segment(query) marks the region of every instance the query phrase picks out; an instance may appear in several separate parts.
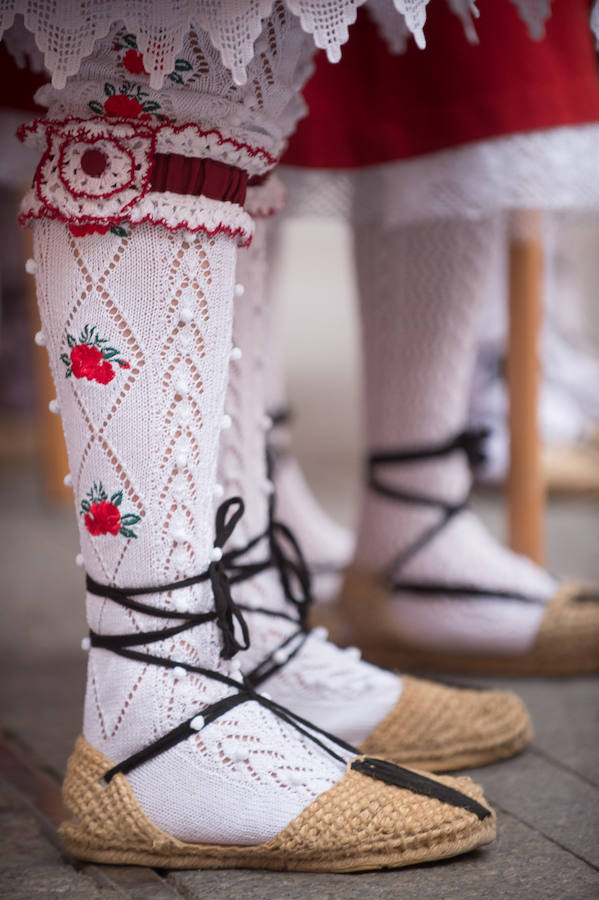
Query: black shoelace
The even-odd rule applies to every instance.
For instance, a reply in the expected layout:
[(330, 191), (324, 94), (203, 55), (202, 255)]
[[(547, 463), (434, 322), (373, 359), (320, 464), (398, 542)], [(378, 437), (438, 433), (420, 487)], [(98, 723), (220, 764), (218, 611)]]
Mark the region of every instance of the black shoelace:
[[(305, 601), (294, 593), (292, 581), (297, 580), (303, 590), (309, 592), (309, 582), (305, 582), (307, 570), (296, 541), (288, 528), (271, 520), (266, 531), (240, 549), (224, 552), (221, 559), (210, 564), (205, 572), (180, 581), (156, 587), (119, 588), (100, 584), (88, 575), (86, 579), (87, 592), (114, 602), (124, 608), (157, 618), (180, 620), (180, 624), (162, 629), (128, 634), (102, 635), (90, 630), (90, 646), (107, 650), (127, 659), (171, 669), (179, 667), (189, 673), (204, 676), (232, 689), (233, 693), (198, 710), (194, 715), (113, 767), (103, 775), (107, 784), (119, 773), (125, 774), (199, 732), (193, 724), (200, 716), (202, 729), (241, 704), (252, 701), (269, 710), (344, 766), (349, 761), (339, 751), (345, 751), (346, 755), (360, 757), (358, 749), (294, 713), (270, 698), (258, 693), (252, 680), (246, 676), (239, 681), (214, 670), (181, 662), (134, 649), (138, 646), (152, 644), (177, 635), (206, 622), (215, 621), (223, 637), (222, 657), (228, 659), (249, 645), (249, 632), (243, 616), (242, 606), (234, 603), (230, 586), (247, 579), (273, 565), (279, 569), (282, 584), (288, 598), (300, 608)], [(351, 768), (367, 776), (470, 811), (482, 820), (491, 814), (489, 810), (465, 794), (403, 767), (372, 758), (364, 757), (352, 760)], [(137, 596), (172, 591), (209, 581), (211, 582), (215, 601), (215, 611), (199, 614), (158, 609), (133, 598)], [(243, 501), (237, 496), (222, 503), (217, 511), (215, 546), (221, 548), (231, 536), (244, 511)], [(243, 563), (242, 558), (267, 536), (270, 549), (269, 559), (256, 563)], [(284, 549), (284, 540), (297, 552), (294, 560)], [(235, 632), (236, 623), (242, 633), (243, 643), (238, 642)]]
[(500, 598), (543, 605), (546, 599), (532, 594), (477, 585), (470, 583), (448, 583), (429, 580), (415, 581), (400, 577), (400, 573), (407, 563), (458, 515), (468, 508), (469, 493), (457, 502), (453, 503), (422, 493), (396, 487), (387, 483), (380, 472), (383, 468), (414, 462), (434, 460), (460, 451), (466, 454), (471, 468), (485, 460), (484, 443), (490, 433), (487, 428), (466, 430), (454, 437), (436, 445), (408, 448), (396, 451), (378, 451), (371, 453), (368, 459), (368, 484), (371, 490), (388, 499), (416, 506), (422, 506), (438, 510), (440, 515), (436, 522), (426, 528), (406, 547), (393, 558), (384, 573), (394, 593), (408, 593), (426, 595), (444, 595), (450, 597), (461, 597), (468, 596), (474, 599)]

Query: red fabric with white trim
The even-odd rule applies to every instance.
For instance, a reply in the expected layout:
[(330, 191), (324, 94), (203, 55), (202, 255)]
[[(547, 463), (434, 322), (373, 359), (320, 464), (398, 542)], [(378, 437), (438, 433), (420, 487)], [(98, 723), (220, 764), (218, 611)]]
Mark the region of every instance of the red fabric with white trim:
[[(153, 122), (99, 117), (87, 119), (68, 117), (62, 121), (38, 120), (21, 127), (18, 132), (22, 140), (45, 144), (45, 149), (35, 174), (32, 188), (24, 198), (19, 221), (23, 226), (39, 218), (57, 219), (70, 225), (72, 234), (106, 233), (106, 229), (149, 222), (162, 225), (169, 230), (202, 231), (210, 235), (226, 232), (243, 247), (250, 242), (253, 231), (252, 219), (244, 209), (248, 175), (246, 169), (209, 155), (219, 153), (249, 168), (261, 167), (269, 157), (264, 149), (238, 142), (212, 129), (205, 131), (192, 124), (177, 126), (163, 122), (156, 127)], [(188, 152), (170, 152), (171, 147)]]
[(392, 56), (364, 8), (360, 9), (339, 63), (332, 66), (320, 52), (315, 73), (303, 92), (311, 113), (300, 124), (281, 162), (288, 165), (322, 168), (350, 168), (408, 158), (475, 141), (523, 131), (599, 121), (599, 90), (596, 61), (589, 24), (589, 4), (584, 0), (554, 0), (544, 41), (531, 41), (514, 5), (506, 0), (490, 0), (480, 3), (480, 17), (476, 23), (479, 45), (468, 44), (460, 20), (441, 2), (427, 6), (426, 50), (419, 50), (411, 41), (404, 55)]

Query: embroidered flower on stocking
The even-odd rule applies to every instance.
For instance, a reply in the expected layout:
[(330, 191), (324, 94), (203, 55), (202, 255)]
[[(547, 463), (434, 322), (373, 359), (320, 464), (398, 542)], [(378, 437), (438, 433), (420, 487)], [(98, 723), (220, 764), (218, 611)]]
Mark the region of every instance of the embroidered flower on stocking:
[[(135, 35), (121, 30), (116, 35), (113, 44), (113, 50), (119, 53), (125, 51), (120, 60), (125, 70), (134, 75), (150, 76), (144, 65), (142, 53), (138, 49)], [(175, 59), (175, 69), (167, 76), (170, 81), (177, 84), (184, 85), (184, 80), (181, 73), (193, 71), (192, 66), (188, 61), (182, 58)]]
[(61, 353), (61, 360), (66, 366), (66, 377), (84, 378), (105, 385), (112, 381), (115, 376), (114, 364), (124, 369), (130, 369), (130, 363), (119, 357), (119, 351), (115, 348), (108, 345), (107, 339), (99, 337), (95, 326), (85, 325), (78, 340), (72, 334), (67, 334), (67, 341), (71, 354)]
[(151, 100), (149, 92), (141, 89), (140, 85), (125, 80), (120, 86), (118, 92), (116, 87), (107, 81), (104, 85), (104, 92), (107, 98), (102, 104), (97, 100), (90, 101), (88, 105), (94, 113), (111, 117), (138, 119), (148, 119), (154, 116), (161, 121), (168, 121), (167, 117), (158, 112), (161, 108), (159, 103), (155, 100)]
[(96, 224), (85, 224), (81, 225), (73, 224), (69, 224), (69, 232), (75, 237), (81, 237), (88, 236), (92, 234), (105, 234), (109, 232), (119, 237), (127, 237), (128, 233), (122, 225), (115, 225), (111, 226)]
[(123, 497), (123, 491), (115, 492), (109, 499), (101, 482), (94, 483), (92, 488), (81, 503), (81, 513), (84, 517), (85, 526), (90, 535), (94, 537), (109, 534), (115, 536), (120, 535), (129, 538), (137, 538), (136, 534), (131, 527), (139, 522), (141, 517), (133, 513), (121, 514), (120, 507)]

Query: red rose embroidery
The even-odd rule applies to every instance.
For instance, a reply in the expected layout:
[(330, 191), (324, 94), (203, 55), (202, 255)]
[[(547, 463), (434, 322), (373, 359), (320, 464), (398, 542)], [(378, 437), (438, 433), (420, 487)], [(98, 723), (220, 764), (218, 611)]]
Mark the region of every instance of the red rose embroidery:
[(142, 54), (138, 51), (130, 48), (125, 54), (122, 61), (125, 68), (132, 74), (148, 74), (144, 67)]
[[(106, 81), (104, 85), (105, 100), (101, 104), (98, 99), (89, 101), (88, 106), (97, 115), (106, 115), (112, 117), (147, 120), (154, 116), (161, 121), (169, 121), (160, 111), (160, 103), (150, 98), (150, 93), (141, 89), (139, 85), (125, 81), (119, 86)], [(128, 61), (131, 71), (139, 71), (144, 73), (142, 56), (135, 47), (131, 47), (125, 55), (123, 62)]]
[(101, 234), (106, 234), (111, 226), (106, 225), (92, 224), (79, 225), (73, 224), (69, 224), (69, 232), (75, 237), (80, 237), (96, 233)]
[(84, 523), (89, 533), (93, 536), (105, 535), (107, 534), (118, 535), (121, 528), (121, 517), (117, 506), (107, 500), (91, 504), (89, 512), (84, 515)]
[(137, 99), (121, 94), (113, 94), (104, 101), (104, 110), (107, 116), (130, 118), (136, 118), (140, 117), (149, 119), (149, 115), (144, 114), (144, 109), (142, 105)]
[(123, 499), (123, 490), (116, 492), (109, 498), (101, 482), (95, 482), (81, 502), (81, 513), (84, 517), (84, 524), (90, 535), (94, 537), (109, 534), (115, 536), (120, 535), (127, 538), (138, 538), (136, 534), (131, 527), (141, 521), (141, 516), (133, 513), (121, 514), (119, 507)]
[(105, 360), (101, 351), (98, 347), (85, 344), (79, 344), (72, 348), (70, 355), (70, 359), (72, 374), (77, 378), (86, 378), (91, 381), (95, 381), (101, 384), (107, 384), (113, 379), (115, 374), (112, 366), (109, 362)]
[(66, 367), (66, 378), (73, 376), (78, 379), (85, 379), (105, 385), (112, 381), (115, 376), (115, 365), (125, 370), (130, 368), (129, 362), (121, 358), (117, 349), (108, 345), (107, 339), (99, 336), (96, 327), (86, 324), (83, 328), (78, 339), (71, 334), (67, 334), (67, 343), (71, 353), (61, 353), (61, 359)]

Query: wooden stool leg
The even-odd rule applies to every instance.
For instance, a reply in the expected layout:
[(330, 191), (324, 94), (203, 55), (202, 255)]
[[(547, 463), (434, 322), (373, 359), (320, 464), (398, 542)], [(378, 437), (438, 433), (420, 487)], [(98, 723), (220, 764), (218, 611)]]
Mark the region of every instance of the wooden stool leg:
[(538, 563), (543, 563), (544, 545), (545, 486), (542, 472), (537, 420), (540, 373), (538, 346), (542, 313), (542, 301), (544, 274), (541, 234), (541, 214), (534, 212), (519, 212), (514, 215), (509, 252), (509, 319), (507, 368), (509, 400), (510, 464), (508, 480), (508, 524), (509, 544), (513, 550), (525, 554)]
[[(53, 501), (73, 503), (73, 491), (64, 485), (63, 480), (69, 469), (60, 416), (50, 413), (48, 404), (55, 396), (55, 390), (48, 362), (47, 354), (43, 348), (35, 352), (35, 370), (38, 411), (38, 422), (41, 451), (41, 464), (44, 490), (47, 497)], [(27, 276), (27, 300), (29, 317), (32, 324), (32, 334), (40, 328), (36, 297), (34, 278)], [(24, 239), (24, 250), (27, 259), (32, 256), (33, 244), (31, 228), (23, 231)]]

